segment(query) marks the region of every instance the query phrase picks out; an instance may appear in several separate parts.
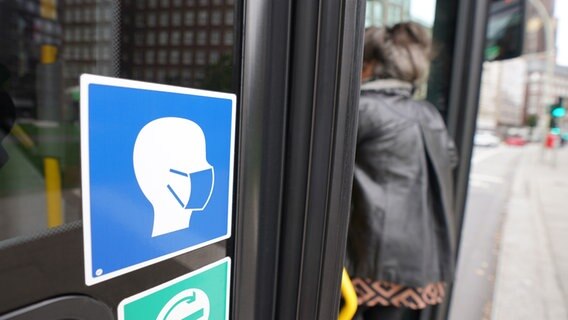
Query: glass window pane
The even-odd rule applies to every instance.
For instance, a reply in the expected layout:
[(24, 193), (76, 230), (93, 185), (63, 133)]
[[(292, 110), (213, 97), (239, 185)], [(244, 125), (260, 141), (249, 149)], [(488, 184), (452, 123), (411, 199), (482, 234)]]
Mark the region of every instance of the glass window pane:
[(199, 68), (195, 70), (194, 75), (195, 80), (200, 81), (205, 79), (205, 73), (203, 69)]
[(173, 31), (171, 34), (171, 38), (170, 40), (172, 45), (176, 45), (176, 46), (180, 44), (181, 32), (179, 31)]
[(195, 61), (197, 65), (205, 65), (206, 61), (206, 56), (205, 51), (201, 50), (200, 50), (196, 52), (196, 58), (195, 56), (196, 61)]
[(182, 61), (184, 65), (191, 65), (193, 61), (193, 52), (188, 50), (187, 50), (183, 52), (183, 61)]
[(186, 12), (185, 13), (184, 20), (184, 24), (187, 26), (193, 26), (195, 23), (195, 12), (193, 11), (188, 11)]
[(192, 75), (191, 70), (186, 69), (182, 69), (182, 80), (184, 83), (191, 82), (192, 78)]
[(386, 22), (390, 25), (396, 24), (397, 23), (403, 21), (402, 11), (400, 7), (396, 6), (393, 6), (389, 8), (388, 13), (388, 22)]
[(160, 50), (158, 53), (158, 64), (163, 65), (167, 64), (167, 51), (165, 50)]
[(162, 12), (160, 15), (160, 26), (163, 27), (167, 27), (169, 24), (169, 13), (167, 12)]
[(140, 13), (135, 16), (135, 21), (136, 27), (140, 27), (139, 28), (143, 27), (145, 23), (144, 19), (144, 15), (141, 13)]
[(155, 27), (156, 25), (156, 14), (153, 13), (149, 13), (147, 17), (147, 23), (149, 27)]
[(184, 37), (183, 44), (186, 45), (193, 45), (194, 33), (193, 31), (185, 31), (184, 33)]
[(145, 52), (145, 56), (146, 64), (153, 64), (154, 62), (154, 51), (152, 50), (148, 50)]
[(207, 25), (208, 22), (209, 12), (205, 10), (200, 10), (198, 14), (198, 24), (199, 26), (203, 26)]
[(181, 13), (176, 11), (177, 12), (172, 13), (172, 25), (177, 27), (181, 25), (181, 19), (182, 21)]
[(153, 32), (147, 32), (146, 35), (146, 45), (150, 46), (154, 46), (156, 41), (155, 40), (155, 33)]
[(202, 30), (198, 32), (197, 43), (197, 45), (204, 46), (202, 45), (206, 45), (207, 37), (207, 32)]
[[(37, 9), (39, 1), (12, 0), (0, 2), (0, 70), (8, 69), (9, 81), (0, 80), (0, 89), (5, 91), (15, 105), (17, 131), (26, 134), (22, 136), (10, 135), (1, 141), (10, 157), (5, 164), (0, 161), (0, 241), (17, 236), (32, 234), (57, 225), (81, 219), (81, 175), (79, 111), (79, 77), (81, 73), (87, 73), (229, 92), (233, 90), (230, 76), (226, 77), (230, 82), (210, 81), (211, 77), (218, 77), (220, 68), (212, 70), (211, 65), (217, 63), (221, 57), (233, 56), (233, 11), (226, 8), (227, 0), (169, 0), (111, 1), (77, 0), (57, 1), (57, 16), (49, 19), (39, 16), (38, 10), (26, 10), (31, 3)], [(59, 166), (55, 173), (61, 180), (60, 193), (61, 206), (57, 213), (59, 223), (49, 224), (45, 184), (54, 173), (44, 171), (44, 161), (51, 157), (56, 158)], [(42, 61), (42, 50), (51, 54), (55, 62), (49, 63)], [(233, 71), (231, 66), (221, 71), (229, 74)], [(45, 92), (57, 93), (49, 96)], [(216, 46), (214, 51), (209, 45)]]
[(225, 33), (224, 40), (224, 44), (227, 45), (232, 45), (233, 43), (233, 32), (231, 31), (226, 31)]
[(166, 31), (161, 31), (159, 35), (159, 43), (162, 47), (163, 46), (167, 45), (168, 41), (168, 32)]
[(216, 31), (212, 31), (210, 37), (210, 41), (211, 45), (219, 45), (220, 43), (220, 41), (221, 35), (219, 31), (215, 30)]
[(212, 64), (217, 64), (219, 61), (220, 56), (218, 51), (211, 51), (209, 54), (209, 63)]
[(146, 81), (150, 81), (154, 80), (154, 70), (151, 68), (145, 68), (145, 79)]
[(234, 18), (234, 14), (232, 10), (230, 10), (225, 12), (225, 25), (232, 26), (234, 22), (233, 20)]
[(382, 25), (383, 23), (383, 6), (381, 2), (370, 2), (368, 6), (368, 8), (366, 12), (366, 26), (373, 25)]
[(170, 53), (170, 59), (169, 63), (172, 64), (179, 64), (179, 51), (177, 50), (172, 50)]
[(211, 23), (213, 26), (217, 26), (221, 24), (222, 19), (222, 15), (221, 11), (217, 10), (214, 10), (211, 16)]

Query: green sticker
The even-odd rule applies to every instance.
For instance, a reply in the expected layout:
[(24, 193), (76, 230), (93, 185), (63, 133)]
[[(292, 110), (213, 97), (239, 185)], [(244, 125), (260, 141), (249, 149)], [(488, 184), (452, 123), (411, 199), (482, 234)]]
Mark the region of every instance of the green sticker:
[(227, 257), (190, 273), (125, 299), (118, 305), (118, 320), (175, 320), (179, 319), (190, 320), (228, 320), (230, 269), (230, 258)]

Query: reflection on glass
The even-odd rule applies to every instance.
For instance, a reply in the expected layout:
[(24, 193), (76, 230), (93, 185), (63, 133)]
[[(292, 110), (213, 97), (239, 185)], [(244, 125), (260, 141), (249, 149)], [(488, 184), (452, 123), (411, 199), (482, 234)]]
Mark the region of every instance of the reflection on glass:
[(367, 0), (365, 27), (372, 26), (393, 25), (399, 22), (408, 21), (416, 22), (427, 28), (431, 28), (434, 22), (436, 1), (434, 0)]
[(365, 23), (366, 27), (373, 26), (392, 25), (402, 21), (408, 21), (410, 18), (410, 0), (367, 0), (366, 19)]
[(411, 20), (420, 24), (428, 28), (432, 28), (434, 23), (436, 7), (436, 0), (413, 0), (411, 3), (410, 10)]
[(365, 24), (366, 26), (377, 25), (382, 25), (383, 23), (383, 3), (380, 1), (368, 1), (367, 3), (366, 14), (366, 20)]
[[(233, 1), (225, 0), (206, 1), (182, 0), (63, 0), (55, 1), (33, 0), (0, 0), (0, 89), (1, 143), (9, 158), (0, 166), (0, 240), (31, 234), (81, 218), (81, 204), (78, 108), (80, 99), (78, 81), (80, 74), (87, 73), (229, 92), (232, 91), (233, 19)], [(7, 110), (14, 110), (16, 119), (11, 132), (5, 124), (10, 122)]]

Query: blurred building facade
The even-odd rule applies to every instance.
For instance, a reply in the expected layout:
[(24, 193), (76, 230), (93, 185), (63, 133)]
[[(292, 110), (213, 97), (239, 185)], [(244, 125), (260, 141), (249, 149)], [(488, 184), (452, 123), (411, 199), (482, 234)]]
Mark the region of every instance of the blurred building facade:
[[(529, 126), (534, 126), (537, 119), (544, 121), (549, 105), (555, 101), (561, 96), (568, 97), (568, 68), (554, 65), (551, 79), (547, 82), (546, 77), (548, 60), (544, 18), (540, 16), (535, 8), (527, 1), (525, 18), (526, 24), (524, 43), (524, 55), (519, 58), (508, 60), (484, 63), (481, 85), (478, 121), (478, 127), (484, 129), (494, 129), (504, 134), (508, 129)], [(550, 17), (554, 17), (555, 0), (541, 0)], [(556, 23), (554, 23), (554, 40), (556, 37)], [(550, 88), (545, 88), (548, 84)]]
[(217, 65), (225, 60), (232, 64), (231, 60), (234, 40), (234, 0), (136, 0), (122, 0), (121, 12), (122, 16), (121, 29), (123, 47), (121, 49), (121, 74), (131, 74), (134, 78), (155, 82), (175, 84), (187, 86), (201, 86), (207, 78), (211, 66)]
[[(234, 42), (234, 0), (0, 0), (0, 59), (10, 71), (10, 92), (18, 109), (18, 119), (41, 119), (42, 108), (37, 101), (46, 101), (37, 95), (54, 93), (51, 105), (55, 105), (62, 120), (78, 120), (79, 76), (85, 73), (223, 91), (231, 91)], [(52, 48), (53, 59), (48, 66), (42, 63), (42, 49), (45, 45)]]
[[(524, 48), (525, 54), (530, 54), (541, 53), (546, 51), (545, 23), (534, 6), (531, 5), (529, 0), (527, 3), (525, 14), (526, 27), (525, 31)], [(555, 4), (556, 0), (537, 0), (542, 3), (547, 12), (550, 17), (554, 17)], [(556, 28), (554, 31), (555, 35), (554, 38), (556, 38)]]
[[(530, 60), (528, 64), (528, 68), (526, 108), (527, 114), (538, 114), (541, 110), (540, 106), (544, 98), (544, 83), (543, 79), (546, 72), (546, 64), (541, 60)], [(551, 82), (551, 86), (549, 94), (554, 98), (562, 97), (567, 98), (568, 96), (568, 67), (556, 65), (554, 71), (553, 78)]]
[(207, 76), (207, 67), (218, 64), (222, 58), (232, 56), (234, 31), (234, 0), (120, 0), (80, 1), (64, 0), (64, 16), (66, 71), (67, 83), (75, 81), (78, 74), (85, 72), (187, 86), (200, 86)]
[(116, 39), (119, 30), (116, 22), (115, 15), (119, 14), (119, 2), (112, 0), (84, 1), (64, 0), (61, 2), (61, 17), (64, 33), (64, 41), (62, 52), (65, 63), (64, 68), (64, 79), (65, 87), (69, 88), (78, 84), (78, 74), (87, 73), (109, 76), (117, 75), (117, 66), (113, 66), (113, 61), (116, 61), (118, 50), (118, 43)]
[(527, 73), (527, 62), (523, 57), (509, 60), (490, 62), (485, 62), (483, 66), (479, 106), (478, 121), (478, 127), (481, 129), (497, 129), (501, 128), (522, 126), (524, 122), (526, 81)]
[(54, 1), (36, 0), (6, 0), (0, 2), (0, 60), (10, 72), (9, 84), (12, 98), (17, 108), (17, 117), (35, 117), (37, 112), (36, 107), (37, 96), (36, 83), (37, 76), (36, 72), (41, 59), (41, 47), (45, 45), (60, 46), (62, 42), (62, 27), (58, 19), (57, 8)]
[(410, 20), (410, 0), (368, 0), (366, 3), (366, 15), (365, 26), (381, 26), (385, 25), (389, 26), (402, 21), (406, 21)]

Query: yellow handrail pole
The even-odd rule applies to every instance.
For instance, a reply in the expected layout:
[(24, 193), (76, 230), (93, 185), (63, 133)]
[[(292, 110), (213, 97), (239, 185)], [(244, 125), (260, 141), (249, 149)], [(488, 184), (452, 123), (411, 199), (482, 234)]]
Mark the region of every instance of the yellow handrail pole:
[(350, 278), (345, 268), (344, 267), (343, 272), (341, 286), (341, 292), (344, 300), (344, 304), (339, 314), (338, 320), (351, 320), (355, 314), (357, 310), (357, 296), (355, 290), (353, 286)]
[(47, 223), (49, 228), (55, 227), (63, 224), (62, 204), (61, 181), (61, 177), (59, 161), (57, 158), (47, 157), (44, 160), (45, 186), (46, 190), (47, 218)]
[(16, 137), (17, 140), (24, 146), (29, 149), (34, 148), (35, 144), (32, 139), (19, 124), (14, 124), (14, 125), (11, 131), (11, 134)]
[[(44, 162), (45, 185), (46, 191), (47, 219), (48, 227), (52, 228), (63, 224), (63, 219), (61, 183), (61, 172), (59, 159), (54, 157), (47, 156), (43, 158)], [(42, 45), (40, 48), (40, 61), (42, 65), (48, 65), (56, 63), (58, 50), (56, 46), (52, 45)], [(40, 16), (46, 19), (57, 20), (57, 0), (40, 0)]]

